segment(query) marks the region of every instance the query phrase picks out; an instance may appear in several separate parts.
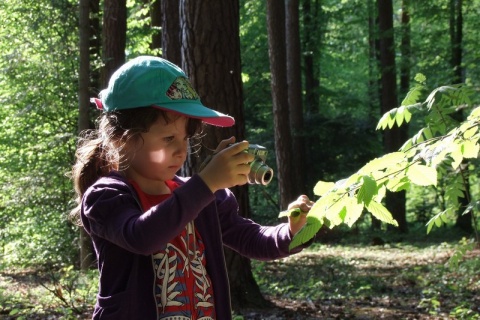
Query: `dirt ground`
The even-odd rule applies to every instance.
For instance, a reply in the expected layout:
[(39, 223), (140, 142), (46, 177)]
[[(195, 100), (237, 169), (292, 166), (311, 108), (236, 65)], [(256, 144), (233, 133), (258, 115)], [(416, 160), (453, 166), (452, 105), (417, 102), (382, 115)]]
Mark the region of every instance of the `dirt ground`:
[[(316, 252), (308, 252), (278, 261), (263, 263), (257, 275), (263, 278), (263, 287), (277, 282), (280, 288), (291, 287), (293, 292), (277, 292), (271, 295), (264, 294), (265, 298), (271, 302), (271, 306), (263, 309), (241, 310), (239, 320), (299, 320), (322, 319), (405, 319), (409, 320), (438, 319), (480, 319), (480, 273), (476, 272), (464, 274), (458, 272), (451, 274), (433, 274), (435, 270), (432, 266), (444, 263), (452, 253), (452, 248), (416, 249), (394, 248), (390, 247), (362, 248), (323, 247)], [(0, 303), (17, 301), (9, 307), (0, 306), (0, 319), (91, 319), (91, 306), (80, 315), (67, 317), (59, 313), (58, 304), (54, 306), (43, 305), (41, 314), (36, 314), (33, 309), (45, 303), (42, 299), (52, 293), (41, 290), (40, 280), (31, 272), (11, 272), (0, 272)], [(432, 308), (421, 304), (427, 288), (437, 292), (446, 290), (435, 295), (442, 306), (432, 313)], [(322, 295), (316, 295), (313, 289), (309, 294), (313, 298), (292, 299), (296, 293), (304, 294), (307, 290), (310, 283), (314, 284), (322, 278), (327, 278), (320, 288)], [(453, 308), (463, 301), (470, 309), (469, 316), (455, 317), (450, 315)], [(370, 290), (367, 295), (345, 294), (346, 290), (354, 289), (358, 291), (361, 283), (380, 289)], [(30, 313), (20, 312), (23, 316), (11, 315), (12, 308), (30, 308)], [(452, 276), (457, 278), (457, 283), (468, 288), (449, 289)], [(469, 253), (467, 259), (480, 259), (480, 251), (476, 250)], [(343, 298), (335, 298), (335, 292), (340, 292)], [(293, 266), (298, 270), (294, 273), (289, 273)], [(477, 269), (477, 261), (472, 267)], [(53, 301), (51, 297), (44, 301)], [(435, 282), (438, 277), (440, 283)]]

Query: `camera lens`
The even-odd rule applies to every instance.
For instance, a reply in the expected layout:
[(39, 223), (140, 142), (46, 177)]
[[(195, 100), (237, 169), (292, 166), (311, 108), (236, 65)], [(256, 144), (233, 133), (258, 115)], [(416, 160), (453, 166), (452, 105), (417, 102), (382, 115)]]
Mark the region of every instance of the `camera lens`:
[(250, 184), (255, 184), (268, 185), (271, 181), (273, 177), (273, 170), (266, 165), (262, 162), (257, 160), (254, 160), (251, 164), (251, 169), (248, 178)]
[(263, 175), (262, 180), (261, 180), (263, 185), (268, 185), (271, 181), (273, 177), (273, 170), (269, 168), (265, 171)]

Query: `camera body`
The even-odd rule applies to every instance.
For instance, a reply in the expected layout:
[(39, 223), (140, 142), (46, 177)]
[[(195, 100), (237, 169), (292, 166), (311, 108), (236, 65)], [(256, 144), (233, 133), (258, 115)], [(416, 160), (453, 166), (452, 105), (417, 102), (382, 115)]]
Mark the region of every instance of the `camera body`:
[(268, 185), (271, 181), (273, 177), (273, 170), (265, 164), (268, 151), (265, 147), (255, 144), (250, 144), (245, 152), (252, 154), (255, 158), (250, 164), (250, 172), (247, 177), (248, 177), (248, 183), (255, 184)]

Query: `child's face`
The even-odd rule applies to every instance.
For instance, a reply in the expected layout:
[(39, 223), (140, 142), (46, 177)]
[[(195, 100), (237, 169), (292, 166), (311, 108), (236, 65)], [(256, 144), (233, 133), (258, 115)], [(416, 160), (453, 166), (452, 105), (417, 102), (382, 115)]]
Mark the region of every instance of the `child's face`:
[(136, 181), (145, 192), (150, 193), (164, 187), (164, 181), (172, 179), (177, 171), (181, 168), (186, 159), (188, 144), (188, 138), (186, 130), (187, 117), (179, 117), (167, 124), (163, 117), (159, 117), (159, 119), (153, 124), (148, 132), (140, 134), (144, 140), (139, 142), (140, 146), (131, 158), (130, 165), (126, 172), (128, 177)]

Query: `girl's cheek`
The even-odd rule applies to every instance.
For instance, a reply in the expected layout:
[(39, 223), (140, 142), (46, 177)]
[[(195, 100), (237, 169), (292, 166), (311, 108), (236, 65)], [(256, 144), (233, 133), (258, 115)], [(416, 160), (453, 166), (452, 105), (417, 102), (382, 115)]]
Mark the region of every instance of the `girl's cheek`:
[(164, 157), (164, 153), (162, 150), (159, 150), (155, 151), (150, 151), (149, 153), (149, 157), (148, 157), (151, 162), (157, 162), (155, 163), (161, 162), (164, 160), (165, 156)]

